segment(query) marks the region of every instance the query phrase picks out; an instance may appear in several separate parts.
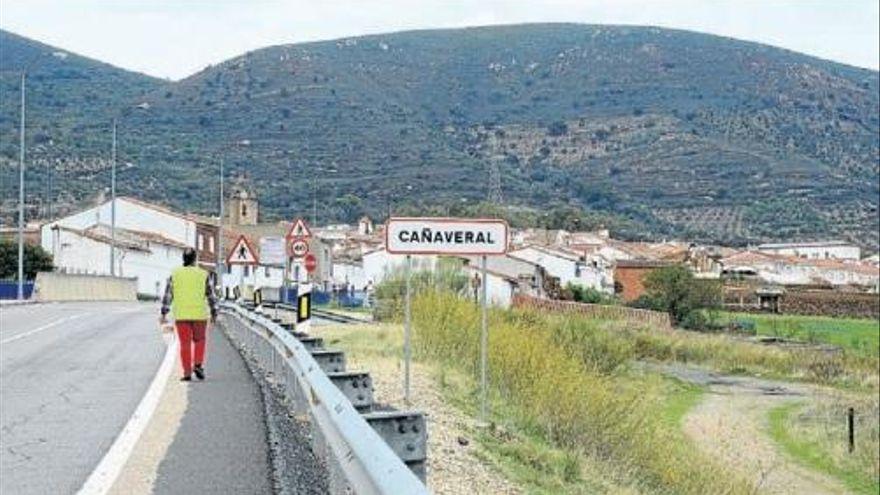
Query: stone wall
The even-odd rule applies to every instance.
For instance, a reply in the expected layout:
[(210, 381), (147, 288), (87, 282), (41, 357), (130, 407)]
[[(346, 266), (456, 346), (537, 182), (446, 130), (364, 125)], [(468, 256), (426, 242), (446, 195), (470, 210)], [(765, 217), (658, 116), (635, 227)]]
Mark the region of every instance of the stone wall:
[(880, 295), (876, 294), (856, 293), (833, 291), (807, 291), (803, 292), (788, 292), (781, 298), (781, 312), (792, 314), (815, 315), (843, 317), (872, 318), (876, 319), (880, 318)]
[(578, 314), (594, 318), (623, 320), (656, 328), (668, 329), (672, 328), (668, 313), (632, 308), (622, 306), (591, 304), (538, 298), (520, 294), (513, 296), (512, 307), (517, 308), (526, 308), (549, 312)]
[[(880, 319), (880, 295), (866, 293), (825, 290), (787, 289), (780, 299), (780, 313), (785, 314), (791, 314)], [(754, 312), (758, 311), (758, 299), (753, 288), (745, 287), (727, 287), (725, 291), (724, 300), (726, 309), (737, 311)]]
[(137, 301), (137, 279), (131, 278), (51, 272), (41, 272), (37, 274), (34, 292), (34, 299), (41, 302), (81, 301)]

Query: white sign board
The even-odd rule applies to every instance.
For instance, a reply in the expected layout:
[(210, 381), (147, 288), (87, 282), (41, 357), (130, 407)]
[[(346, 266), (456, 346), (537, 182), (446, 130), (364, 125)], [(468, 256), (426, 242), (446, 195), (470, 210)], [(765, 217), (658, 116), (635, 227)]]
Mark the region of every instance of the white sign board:
[(257, 265), (259, 262), (255, 251), (245, 236), (240, 236), (234, 247), (229, 253), (226, 262), (229, 265), (237, 264), (244, 265)]
[(508, 243), (508, 225), (504, 220), (494, 219), (421, 218), (390, 218), (386, 225), (386, 248), (389, 253), (396, 254), (472, 255), (500, 255), (507, 253)]
[(303, 219), (297, 218), (292, 225), (286, 236), (287, 239), (307, 239), (311, 238), (311, 232)]
[(285, 243), (284, 237), (276, 236), (266, 236), (260, 238), (260, 258), (262, 263), (266, 265), (276, 265), (283, 266), (286, 260)]

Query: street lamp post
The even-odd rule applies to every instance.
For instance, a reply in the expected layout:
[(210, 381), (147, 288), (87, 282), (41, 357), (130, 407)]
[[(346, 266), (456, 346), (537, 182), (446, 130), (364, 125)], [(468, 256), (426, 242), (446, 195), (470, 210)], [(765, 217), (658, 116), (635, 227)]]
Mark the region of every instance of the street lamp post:
[(219, 206), (218, 229), (218, 238), (215, 246), (217, 274), (217, 283), (220, 289), (223, 290), (222, 278), (223, 274), (223, 260), (222, 256), (223, 238), (224, 201), (224, 166), (223, 159), (221, 156), (219, 164)]
[(22, 70), (21, 79), (20, 144), (19, 196), (18, 229), (18, 269), (17, 300), (24, 300), (24, 271), (23, 267), (24, 257), (24, 191), (25, 151), (25, 83), (26, 73)]
[(111, 166), (111, 237), (110, 260), (110, 275), (114, 277), (116, 272), (115, 267), (116, 235), (116, 173), (117, 151), (117, 123), (115, 118), (112, 125), (112, 143)]

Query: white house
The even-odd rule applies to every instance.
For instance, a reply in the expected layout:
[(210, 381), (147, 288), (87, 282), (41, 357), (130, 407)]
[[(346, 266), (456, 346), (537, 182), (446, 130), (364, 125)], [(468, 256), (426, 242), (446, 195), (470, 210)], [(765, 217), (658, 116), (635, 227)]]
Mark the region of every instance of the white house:
[[(509, 307), (512, 302), (513, 296), (519, 292), (520, 281), (515, 278), (505, 274), (493, 271), (487, 269), (486, 273), (487, 293), (487, 300), (489, 304), (504, 307)], [(465, 271), (470, 281), (475, 276), (479, 277), (481, 272), (479, 266), (465, 265)], [(479, 301), (480, 295), (469, 292), (470, 296), (476, 301)]]
[[(116, 242), (116, 276), (137, 277), (137, 290), (139, 294), (151, 297), (160, 297), (164, 288), (166, 279), (174, 268), (181, 265), (183, 251), (187, 246), (158, 235), (124, 229), (117, 229)], [(51, 228), (48, 235), (43, 236), (43, 248), (52, 253), (55, 265), (59, 271), (67, 273), (81, 273), (106, 275), (110, 273), (110, 251), (111, 239), (109, 226), (99, 225), (82, 230), (57, 225)]]
[[(365, 253), (362, 257), (363, 277), (367, 282), (372, 281), (374, 285), (378, 284), (395, 270), (403, 267), (406, 262), (406, 255), (394, 254), (388, 253), (384, 246)], [(437, 262), (437, 256), (429, 255), (414, 255), (412, 258), (412, 266), (414, 271), (423, 270), (432, 270)]]
[(880, 287), (880, 268), (867, 263), (854, 261), (830, 259), (805, 259), (792, 256), (782, 256), (750, 251), (745, 251), (728, 257), (721, 260), (724, 272), (729, 275), (743, 274), (757, 277), (767, 282), (782, 285), (795, 285), (826, 284), (834, 286), (854, 285), (872, 288)]
[(284, 271), (283, 267), (267, 265), (226, 265), (226, 269), (223, 275), (222, 280), (224, 291), (232, 291), (233, 288), (238, 287), (242, 294), (249, 294), (255, 289), (269, 288), (273, 289), (277, 289), (282, 286), (284, 278)]
[[(181, 265), (183, 250), (188, 247), (197, 248), (200, 266), (210, 269), (214, 267), (217, 227), (195, 217), (178, 214), (164, 208), (131, 198), (116, 199), (116, 251), (114, 272), (116, 276), (137, 277), (138, 294), (152, 297), (161, 296), (166, 280), (173, 268)], [(110, 260), (112, 239), (111, 228), (111, 201), (43, 225), (41, 225), (41, 246), (53, 255), (54, 263), (59, 271), (105, 275), (111, 274)]]
[[(542, 267), (534, 263), (508, 255), (501, 256), (488, 256), (486, 260), (488, 301), (492, 304), (507, 307), (511, 305), (513, 296), (517, 293), (539, 297), (544, 297), (544, 280), (546, 273)], [(480, 257), (476, 256), (460, 257), (465, 263), (464, 268), (470, 280), (479, 275), (482, 270)]]
[(799, 257), (809, 259), (826, 259), (859, 260), (861, 253), (860, 248), (853, 244), (839, 240), (832, 241), (789, 243), (780, 243), (762, 244), (757, 246), (757, 250), (764, 253)]
[(553, 248), (535, 245), (530, 245), (509, 253), (511, 257), (524, 260), (541, 266), (548, 275), (559, 279), (560, 286), (564, 287), (570, 284), (586, 287), (612, 294), (614, 290), (613, 265), (600, 255), (579, 255), (571, 251), (559, 248)]
[(362, 263), (351, 261), (334, 261), (333, 266), (333, 283), (338, 285), (349, 284), (353, 284), (357, 290), (364, 288), (368, 282)]

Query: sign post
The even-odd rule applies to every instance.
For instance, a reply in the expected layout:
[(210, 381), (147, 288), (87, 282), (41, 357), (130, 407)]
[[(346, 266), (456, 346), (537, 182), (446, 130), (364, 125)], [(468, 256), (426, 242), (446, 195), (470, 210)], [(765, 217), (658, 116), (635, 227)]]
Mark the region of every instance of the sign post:
[(481, 334), (481, 398), (480, 419), (484, 424), (487, 418), (488, 360), (488, 307), (487, 256), (506, 254), (508, 246), (508, 226), (505, 221), (496, 219), (415, 218), (414, 218), (390, 218), (386, 225), (386, 250), (391, 254), (406, 254), (405, 279), (404, 355), (404, 398), (408, 405), (410, 398), (411, 331), (411, 279), (412, 255), (479, 255), (481, 259), (482, 311)]
[(481, 306), (481, 348), (480, 352), (481, 358), (481, 398), (480, 421), (485, 423), (487, 416), (487, 393), (488, 351), (488, 317), (487, 303), (488, 295), (488, 285), (486, 277), (487, 273), (487, 259), (486, 255), (481, 255)]
[(411, 280), (412, 258), (409, 254), (406, 257), (405, 280), (405, 293), (404, 338), (404, 399), (406, 404), (410, 405), (410, 374), (411, 352)]
[[(287, 245), (287, 256), (285, 262), (285, 279), (284, 284), (286, 287), (290, 279), (291, 266), (294, 258), (297, 260), (298, 266), (302, 263), (302, 259), (309, 253), (309, 246), (308, 241), (312, 236), (311, 232), (305, 222), (302, 218), (296, 218), (285, 236), (285, 240)], [(296, 283), (299, 284), (298, 268), (297, 270)]]

